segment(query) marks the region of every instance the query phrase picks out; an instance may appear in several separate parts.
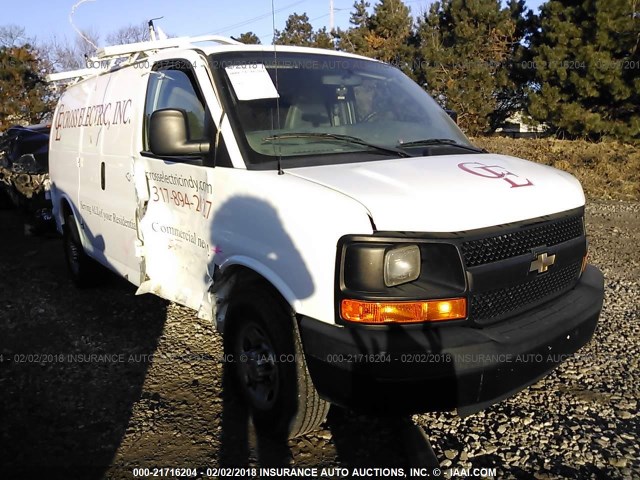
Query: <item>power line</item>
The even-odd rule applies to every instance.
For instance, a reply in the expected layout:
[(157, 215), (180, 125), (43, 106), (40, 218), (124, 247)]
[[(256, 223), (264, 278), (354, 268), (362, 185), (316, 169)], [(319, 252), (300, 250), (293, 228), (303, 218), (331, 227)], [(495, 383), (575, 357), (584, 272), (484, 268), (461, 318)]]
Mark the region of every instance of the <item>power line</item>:
[(214, 34), (220, 34), (248, 25), (257, 21), (262, 20), (269, 17), (273, 14), (278, 13), (295, 6), (306, 2), (308, 0), (300, 0), (284, 6), (272, 12), (271, 11), (257, 16), (222, 28), (214, 31), (210, 31), (199, 34), (199, 35)]

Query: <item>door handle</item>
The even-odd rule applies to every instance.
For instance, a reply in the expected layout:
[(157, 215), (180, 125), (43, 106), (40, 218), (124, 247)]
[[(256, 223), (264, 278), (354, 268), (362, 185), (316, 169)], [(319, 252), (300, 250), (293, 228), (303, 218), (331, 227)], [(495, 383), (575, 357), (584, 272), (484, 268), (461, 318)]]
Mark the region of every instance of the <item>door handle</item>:
[(101, 162), (101, 188), (104, 192), (105, 188), (105, 162)]

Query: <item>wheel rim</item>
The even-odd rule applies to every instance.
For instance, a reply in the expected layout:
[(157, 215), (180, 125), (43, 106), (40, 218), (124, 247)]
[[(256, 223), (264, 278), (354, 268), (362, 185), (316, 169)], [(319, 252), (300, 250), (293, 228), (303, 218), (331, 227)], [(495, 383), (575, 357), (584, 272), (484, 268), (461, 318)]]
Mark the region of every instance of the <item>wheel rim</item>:
[(269, 338), (259, 326), (254, 323), (249, 323), (243, 328), (238, 336), (238, 372), (243, 386), (255, 407), (261, 410), (267, 410), (273, 407), (277, 399), (279, 390), (279, 377), (275, 351)]

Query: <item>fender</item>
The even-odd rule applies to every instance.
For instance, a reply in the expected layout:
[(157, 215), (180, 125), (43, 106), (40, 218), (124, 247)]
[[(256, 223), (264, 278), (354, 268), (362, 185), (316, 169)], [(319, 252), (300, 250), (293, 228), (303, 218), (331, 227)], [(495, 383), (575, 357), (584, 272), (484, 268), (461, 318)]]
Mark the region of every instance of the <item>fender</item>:
[(235, 283), (235, 275), (228, 279), (224, 280), (224, 273), (233, 267), (238, 266), (244, 267), (264, 278), (271, 286), (277, 290), (284, 299), (291, 307), (295, 313), (300, 309), (300, 302), (293, 291), (283, 279), (274, 271), (262, 263), (250, 257), (242, 255), (233, 255), (224, 261), (220, 266), (220, 272), (223, 277), (213, 284), (214, 294), (217, 300), (213, 303), (215, 311), (214, 315), (216, 322), (216, 327), (220, 332), (224, 332), (224, 323), (226, 311), (226, 305), (229, 292)]

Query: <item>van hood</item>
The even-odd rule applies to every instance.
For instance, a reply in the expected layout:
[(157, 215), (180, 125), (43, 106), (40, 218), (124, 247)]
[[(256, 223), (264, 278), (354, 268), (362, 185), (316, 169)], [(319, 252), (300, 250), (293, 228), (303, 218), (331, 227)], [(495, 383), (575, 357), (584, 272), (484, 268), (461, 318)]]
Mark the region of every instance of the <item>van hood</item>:
[(320, 184), (353, 198), (367, 208), (378, 230), (385, 231), (458, 232), (530, 219), (583, 206), (585, 199), (580, 183), (571, 175), (548, 166), (508, 156), (492, 154), (453, 155), (404, 158), (371, 162), (307, 167), (286, 170), (286, 173)]

